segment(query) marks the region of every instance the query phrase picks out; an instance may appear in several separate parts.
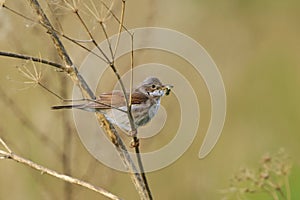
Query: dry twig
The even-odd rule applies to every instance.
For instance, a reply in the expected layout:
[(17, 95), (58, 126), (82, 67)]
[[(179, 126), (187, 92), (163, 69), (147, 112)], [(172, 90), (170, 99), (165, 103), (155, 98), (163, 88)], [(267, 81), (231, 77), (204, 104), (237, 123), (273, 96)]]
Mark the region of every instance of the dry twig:
[(6, 149), (4, 150), (0, 150), (0, 158), (3, 159), (10, 159), (28, 166), (32, 168), (41, 172), (41, 174), (47, 174), (53, 176), (57, 178), (73, 184), (79, 185), (101, 194), (111, 199), (115, 200), (119, 200), (122, 198), (120, 198), (106, 190), (100, 187), (95, 186), (89, 183), (67, 175), (61, 174), (55, 171), (35, 163), (18, 155), (13, 153), (13, 152), (5, 142), (0, 138), (0, 144)]

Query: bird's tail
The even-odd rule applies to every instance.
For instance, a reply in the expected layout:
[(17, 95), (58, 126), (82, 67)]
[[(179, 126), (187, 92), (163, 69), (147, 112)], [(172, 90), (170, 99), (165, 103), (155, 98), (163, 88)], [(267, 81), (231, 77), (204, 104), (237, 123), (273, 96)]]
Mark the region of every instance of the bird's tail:
[(75, 108), (80, 109), (83, 107), (83, 104), (79, 104), (81, 105), (63, 105), (53, 106), (50, 108), (54, 110), (65, 109), (71, 109)]

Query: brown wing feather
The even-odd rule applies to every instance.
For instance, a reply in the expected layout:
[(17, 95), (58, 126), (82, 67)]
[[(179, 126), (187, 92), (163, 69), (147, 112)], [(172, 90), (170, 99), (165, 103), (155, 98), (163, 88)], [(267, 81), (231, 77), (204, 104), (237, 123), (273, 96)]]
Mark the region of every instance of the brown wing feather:
[[(114, 107), (119, 107), (127, 105), (125, 103), (124, 95), (122, 91), (112, 91), (114, 92), (104, 93), (100, 94), (98, 99), (96, 100), (100, 103), (90, 103), (90, 105), (88, 105), (98, 109), (107, 109), (111, 108), (110, 105)], [(135, 93), (132, 93), (131, 103), (134, 104), (141, 104), (141, 103), (146, 101), (148, 97), (145, 94), (137, 92), (133, 92)], [(128, 92), (127, 95), (129, 95)]]
[(147, 101), (148, 98), (149, 97), (144, 94), (139, 92), (135, 92), (133, 93), (132, 94), (131, 103), (134, 104), (141, 104), (143, 102)]
[(120, 91), (112, 91), (114, 92), (104, 93), (100, 94), (99, 98), (99, 102), (109, 105), (111, 105), (115, 107), (119, 107), (125, 105), (125, 102), (123, 93)]

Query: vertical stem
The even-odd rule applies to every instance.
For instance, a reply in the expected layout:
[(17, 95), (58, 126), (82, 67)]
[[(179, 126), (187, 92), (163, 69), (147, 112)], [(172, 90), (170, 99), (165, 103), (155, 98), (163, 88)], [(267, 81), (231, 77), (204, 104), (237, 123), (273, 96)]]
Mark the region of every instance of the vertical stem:
[[(149, 199), (151, 200), (153, 199), (152, 196), (151, 192), (146, 176), (144, 169), (142, 160), (139, 147), (140, 147), (139, 142), (139, 140), (136, 135), (133, 138), (134, 144), (138, 144), (136, 145), (135, 146), (135, 150), (136, 156), (138, 163), (138, 164), (140, 171), (142, 177), (145, 185), (146, 190), (149, 196)], [(133, 75), (134, 59), (134, 55), (133, 46), (134, 48), (133, 34), (131, 34), (131, 71), (130, 89), (129, 108), (131, 108), (131, 99), (133, 83)]]
[[(63, 113), (62, 118), (63, 127), (64, 131), (63, 140), (63, 148), (62, 159), (63, 169), (63, 173), (67, 175), (71, 175), (72, 171), (71, 166), (71, 159), (70, 159), (72, 155), (71, 156), (72, 150), (71, 152), (72, 146), (72, 129), (70, 126), (70, 121), (68, 115), (67, 117), (67, 113)], [(65, 182), (64, 185), (64, 199), (67, 200), (72, 200), (72, 197), (73, 189), (71, 184), (67, 182)], [(65, 79), (61, 79), (61, 92), (62, 96), (67, 96), (67, 88), (66, 86), (67, 82)]]
[[(136, 157), (137, 157), (138, 164), (142, 178), (144, 182), (146, 190), (148, 194), (150, 200), (152, 200), (153, 199), (149, 185), (147, 180), (146, 175), (144, 171), (144, 169), (141, 156), (140, 153), (139, 146), (138, 144), (135, 148)], [(138, 138), (136, 137), (134, 137), (134, 141), (137, 142), (138, 142)]]

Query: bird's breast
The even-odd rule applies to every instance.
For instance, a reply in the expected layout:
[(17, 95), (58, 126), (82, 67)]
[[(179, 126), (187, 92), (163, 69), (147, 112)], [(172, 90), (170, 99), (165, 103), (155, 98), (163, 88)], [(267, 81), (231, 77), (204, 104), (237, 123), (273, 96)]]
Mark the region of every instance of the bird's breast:
[(156, 114), (159, 108), (160, 104), (160, 100), (159, 98), (156, 102), (156, 103), (153, 104), (149, 109), (149, 116), (151, 120)]

